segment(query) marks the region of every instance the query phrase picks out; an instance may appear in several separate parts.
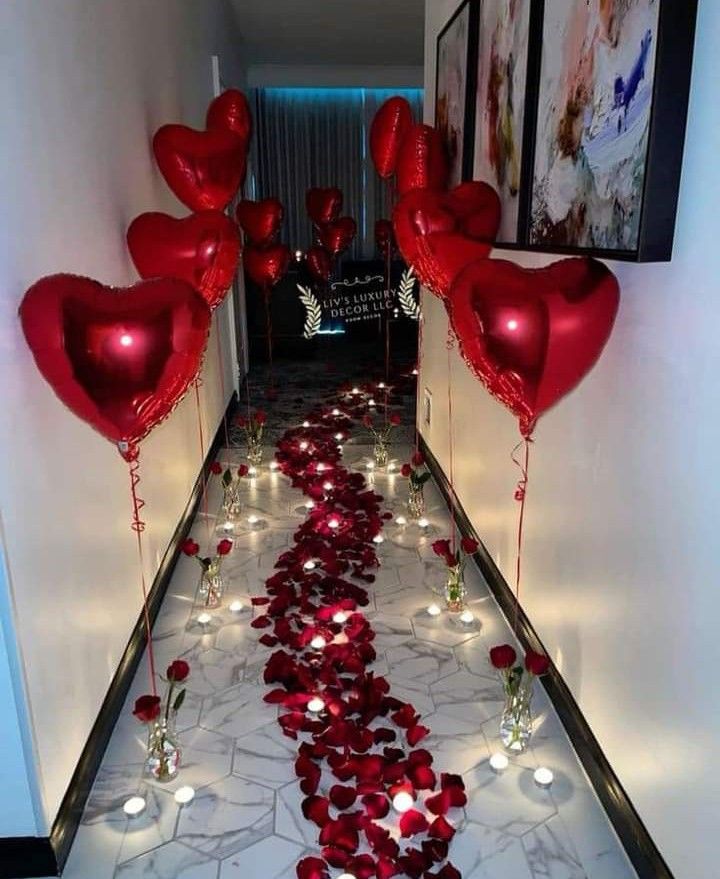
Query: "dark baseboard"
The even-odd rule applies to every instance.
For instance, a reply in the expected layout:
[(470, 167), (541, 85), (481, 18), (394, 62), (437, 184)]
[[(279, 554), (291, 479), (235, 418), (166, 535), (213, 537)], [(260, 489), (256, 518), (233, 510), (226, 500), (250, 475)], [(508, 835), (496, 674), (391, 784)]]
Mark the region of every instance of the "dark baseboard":
[[(673, 879), (673, 875), (658, 849), (611, 766), (567, 685), (555, 666), (551, 665), (549, 673), (543, 677), (542, 682), (577, 754), (626, 852), (640, 879)], [(444, 472), (422, 436), (419, 444), (428, 466), (450, 509), (454, 509), (458, 529), (462, 534), (478, 541), (479, 547), (475, 559), (499, 607), (508, 620), (517, 618), (517, 634), (523, 648), (547, 653), (532, 624), (521, 608), (517, 608), (513, 592), (494, 562), (454, 493)]]
[[(88, 797), (108, 743), (123, 706), (146, 645), (144, 617), (141, 613), (131, 635), (68, 787), (49, 837), (0, 838), (0, 879), (22, 879), (60, 875), (66, 861)], [(201, 500), (203, 485), (209, 474), (209, 469), (223, 443), (225, 432), (221, 423), (207, 454), (202, 472), (198, 476), (182, 517), (167, 548), (149, 592), (148, 600), (151, 622), (155, 621), (180, 554), (180, 545), (187, 536)], [(237, 406), (237, 396), (233, 393), (224, 418), (232, 418)]]

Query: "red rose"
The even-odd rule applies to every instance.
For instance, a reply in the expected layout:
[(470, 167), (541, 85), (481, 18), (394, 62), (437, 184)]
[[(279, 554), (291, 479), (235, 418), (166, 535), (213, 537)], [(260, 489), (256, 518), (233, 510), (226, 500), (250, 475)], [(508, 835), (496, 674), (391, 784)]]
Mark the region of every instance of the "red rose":
[(258, 410), (255, 414), (254, 418), (255, 422), (259, 425), (264, 425), (267, 420), (267, 415), (263, 410)]
[(241, 428), (245, 428), (247, 425), (247, 418), (241, 415), (236, 418), (236, 424)]
[(219, 461), (214, 461), (211, 465), (210, 469), (211, 473), (215, 475), (219, 475), (223, 470), (222, 466)]
[(153, 721), (160, 715), (161, 709), (161, 701), (159, 696), (143, 695), (136, 700), (133, 712), (134, 716), (143, 723), (148, 723)]
[(217, 545), (217, 554), (221, 556), (225, 556), (231, 551), (233, 544), (231, 540), (227, 539), (222, 539)]
[(244, 477), (248, 475), (249, 469), (247, 465), (245, 464), (241, 464), (238, 468), (238, 475), (240, 478)]
[(410, 477), (412, 473), (412, 467), (406, 463), (402, 465), (401, 472), (402, 477)]
[(367, 428), (371, 428), (373, 424), (372, 418), (369, 414), (365, 414), (362, 419), (362, 421), (363, 425)]
[(395, 426), (399, 426), (401, 423), (401, 417), (397, 414), (393, 414), (392, 416), (391, 414), (389, 421), (391, 425)]
[(451, 551), (450, 542), (447, 538), (441, 540), (437, 540), (432, 544), (432, 548), (436, 555), (444, 559), (447, 565), (451, 566), (455, 565), (456, 561)]
[(461, 544), (463, 551), (467, 554), (472, 555), (477, 551), (478, 547), (478, 542), (470, 538), (466, 537), (462, 539)]
[(179, 683), (183, 681), (188, 677), (190, 670), (189, 664), (185, 660), (175, 659), (167, 669), (166, 674), (167, 680)]
[(525, 667), (527, 671), (536, 676), (540, 676), (545, 674), (548, 671), (550, 663), (549, 659), (546, 655), (537, 653), (533, 651), (527, 651), (525, 659)]
[(515, 663), (517, 656), (515, 649), (510, 645), (505, 644), (491, 648), (490, 653), (490, 659), (493, 666), (498, 669), (502, 669), (511, 668)]
[(192, 539), (193, 538), (187, 537), (183, 542), (181, 546), (182, 552), (189, 556), (194, 556), (198, 554), (199, 550), (199, 544)]
[(416, 451), (413, 455), (411, 460), (413, 465), (417, 467), (424, 465), (425, 461), (424, 456), (420, 451)]

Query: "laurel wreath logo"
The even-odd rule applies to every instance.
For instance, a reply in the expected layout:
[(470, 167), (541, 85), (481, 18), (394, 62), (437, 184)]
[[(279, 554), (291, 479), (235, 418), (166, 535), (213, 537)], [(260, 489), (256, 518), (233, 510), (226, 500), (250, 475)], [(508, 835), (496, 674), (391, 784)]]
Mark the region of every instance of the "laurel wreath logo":
[(306, 317), (303, 329), (303, 337), (308, 340), (318, 333), (320, 329), (322, 317), (321, 307), (317, 299), (310, 289), (297, 285), (300, 295), (300, 300), (306, 308)]
[(412, 268), (408, 268), (403, 274), (401, 278), (398, 290), (398, 296), (401, 307), (404, 313), (412, 319), (419, 320), (421, 313), (420, 306), (413, 293), (415, 285), (416, 279), (413, 273)]

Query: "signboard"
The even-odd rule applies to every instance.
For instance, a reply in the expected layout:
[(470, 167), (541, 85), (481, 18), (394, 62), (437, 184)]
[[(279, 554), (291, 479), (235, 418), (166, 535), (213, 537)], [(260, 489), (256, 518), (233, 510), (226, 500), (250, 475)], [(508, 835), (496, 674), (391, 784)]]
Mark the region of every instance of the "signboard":
[(308, 340), (318, 333), (333, 332), (334, 327), (350, 323), (381, 318), (385, 313), (400, 311), (412, 319), (419, 319), (419, 306), (414, 294), (416, 279), (409, 268), (403, 274), (397, 287), (386, 290), (384, 276), (379, 274), (332, 282), (323, 293), (316, 293), (309, 287), (298, 286), (301, 301), (305, 307), (306, 313), (303, 335)]

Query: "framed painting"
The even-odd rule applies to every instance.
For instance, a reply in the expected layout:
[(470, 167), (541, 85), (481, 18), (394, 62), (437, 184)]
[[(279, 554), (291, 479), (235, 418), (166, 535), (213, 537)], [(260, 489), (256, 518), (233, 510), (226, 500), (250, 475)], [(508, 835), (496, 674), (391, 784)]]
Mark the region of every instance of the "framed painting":
[(502, 217), (497, 241), (499, 245), (516, 243), (522, 239), (521, 218), (526, 212), (528, 164), (524, 147), (526, 118), (533, 110), (532, 101), (526, 101), (530, 55), (530, 25), (537, 25), (536, 15), (531, 22), (531, 1), (519, 3), (515, 0), (480, 0), (477, 21), (476, 89), (474, 105), (474, 141), (473, 178), (490, 183), (498, 193), (502, 206)]
[(532, 143), (533, 157), (526, 243), (532, 249), (579, 253), (642, 261), (670, 259), (681, 168), (696, 12), (696, 0), (545, 0), (537, 80), (527, 91), (528, 99), (532, 93), (537, 107)]
[(472, 168), (471, 163), (472, 123), (470, 111), (473, 99), (474, 79), (471, 62), (474, 57), (474, 27), (477, 5), (473, 0), (464, 0), (437, 38), (436, 63), (435, 125), (440, 132), (445, 145), (450, 167), (449, 186), (454, 186), (471, 175)]

